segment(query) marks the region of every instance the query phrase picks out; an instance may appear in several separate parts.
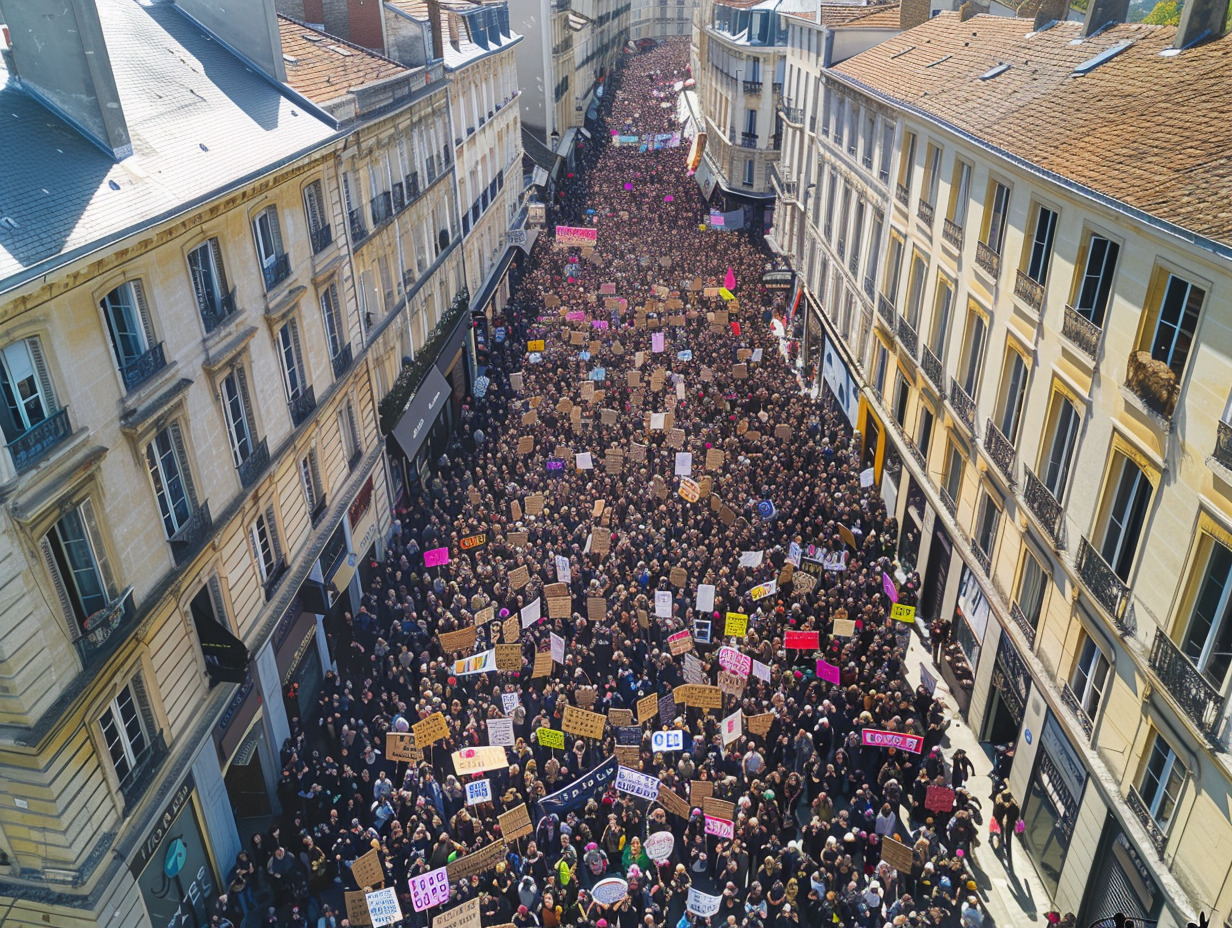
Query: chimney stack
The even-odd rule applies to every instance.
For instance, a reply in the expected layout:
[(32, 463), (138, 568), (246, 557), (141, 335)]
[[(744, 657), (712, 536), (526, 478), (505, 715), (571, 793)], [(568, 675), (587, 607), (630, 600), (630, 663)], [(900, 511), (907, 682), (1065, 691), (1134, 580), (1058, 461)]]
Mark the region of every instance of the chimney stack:
[(1174, 44), (1175, 48), (1182, 49), (1199, 42), (1217, 38), (1223, 34), (1229, 5), (1228, 0), (1185, 0), (1182, 10)]
[(1082, 37), (1088, 37), (1107, 26), (1125, 22), (1128, 15), (1129, 5), (1129, 0), (1089, 0), (1088, 6), (1081, 33)]
[(931, 0), (900, 0), (900, 29), (905, 30), (921, 25), (929, 20), (931, 16)]
[(1069, 7), (1068, 0), (1043, 0), (1036, 14), (1033, 28), (1038, 31), (1051, 23), (1063, 21), (1067, 18)]
[(433, 48), (429, 51), (428, 61), (443, 59), (443, 49), (444, 41), (441, 21), (442, 13), (438, 0), (425, 0), (427, 8)]
[(175, 0), (175, 4), (188, 16), (203, 27), (224, 45), (277, 83), (286, 83), (287, 78), (275, 5), (274, 0), (245, 0), (241, 3), (232, 3), (225, 0)]

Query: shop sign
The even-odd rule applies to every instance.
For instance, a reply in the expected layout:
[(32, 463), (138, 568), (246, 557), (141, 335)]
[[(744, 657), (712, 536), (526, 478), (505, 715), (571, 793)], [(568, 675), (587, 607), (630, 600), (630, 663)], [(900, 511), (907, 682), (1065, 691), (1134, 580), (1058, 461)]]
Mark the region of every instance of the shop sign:
[(354, 530), (359, 522), (367, 512), (371, 505), (374, 482), (371, 474), (356, 495), (348, 510), (349, 525)]
[(177, 790), (146, 839), (138, 848), (129, 866), (138, 881), (152, 925), (205, 924), (208, 920), (207, 907), (219, 891), (204, 845), (204, 840), (190, 801), (195, 786), (190, 776)]

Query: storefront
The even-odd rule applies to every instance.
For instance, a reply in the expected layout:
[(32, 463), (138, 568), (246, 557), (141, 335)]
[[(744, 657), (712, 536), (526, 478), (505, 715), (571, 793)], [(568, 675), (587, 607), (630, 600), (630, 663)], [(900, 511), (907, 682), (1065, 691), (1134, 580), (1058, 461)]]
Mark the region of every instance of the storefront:
[(1027, 667), (1009, 635), (1003, 631), (999, 639), (992, 675), (990, 703), (986, 714), (981, 740), (996, 745), (1016, 742), (1023, 723), (1027, 701), (1030, 692), (1031, 680)]
[(975, 674), (982, 650), (990, 612), (989, 602), (972, 571), (963, 564), (949, 644), (945, 646), (941, 668), (942, 674), (963, 714), (968, 712), (975, 685)]
[(196, 805), (196, 793), (194, 779), (189, 775), (174, 792), (150, 833), (137, 848), (128, 864), (140, 890), (152, 925), (193, 925), (204, 926), (209, 924), (208, 907), (219, 893), (219, 882), (207, 850)]
[(897, 548), (899, 560), (905, 570), (910, 572), (917, 568), (924, 531), (924, 518), (927, 511), (927, 502), (921, 486), (909, 470), (907, 476), (907, 497), (900, 524), (900, 534)]
[(231, 699), (215, 727), (213, 737), (223, 775), (227, 796), (242, 834), (247, 835), (254, 827), (259, 828), (272, 811), (269, 792), (274, 781), (267, 759), (272, 757), (261, 715), (262, 700), (255, 678), (250, 673)]
[(1079, 924), (1090, 925), (1107, 920), (1120, 913), (1134, 920), (1135, 924), (1157, 919), (1162, 908), (1163, 898), (1148, 866), (1113, 815), (1109, 814), (1106, 819), (1092, 878), (1088, 881)]
[(806, 301), (802, 343), (802, 355), (805, 367), (811, 371), (820, 367), (821, 358), (824, 352), (824, 332), (821, 320), (821, 309), (812, 298), (811, 293)]
[(930, 623), (943, 614), (944, 603), (953, 553), (952, 542), (941, 521), (934, 514), (932, 533), (929, 544), (918, 612), (918, 620), (922, 620)]
[(323, 681), (323, 668), (316, 641), (317, 624), (315, 614), (303, 610), (301, 600), (297, 597), (274, 632), (274, 653), (288, 718), (303, 718), (311, 712)]
[(827, 334), (824, 346), (822, 365), (823, 395), (840, 411), (850, 427), (855, 430), (859, 421), (860, 405), (860, 392), (857, 384), (842, 356), (833, 337)]
[(1072, 837), (1087, 778), (1085, 766), (1054, 715), (1049, 711), (1040, 736), (1040, 744), (1025, 800), (1022, 804), (1022, 817), (1026, 827), (1022, 838), (1050, 895), (1055, 895)]
[(392, 432), (394, 441), (388, 443), (390, 469), (402, 471), (393, 480), (395, 487), (401, 482), (408, 486), (416, 485), (429, 468), (435, 445), (443, 448), (444, 442), (440, 433), (448, 434), (451, 411), (449, 400), (453, 387), (437, 366), (433, 366), (428, 371), (418, 390), (412, 397)]

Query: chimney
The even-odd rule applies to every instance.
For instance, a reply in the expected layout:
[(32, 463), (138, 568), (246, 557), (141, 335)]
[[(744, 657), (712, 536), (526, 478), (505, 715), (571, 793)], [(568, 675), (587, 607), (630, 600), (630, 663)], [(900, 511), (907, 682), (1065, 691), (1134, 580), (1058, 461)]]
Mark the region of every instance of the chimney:
[(1089, 37), (1107, 26), (1125, 22), (1129, 8), (1129, 0), (1089, 0), (1088, 6), (1081, 33), (1082, 37)]
[(427, 8), (432, 41), (432, 48), (427, 56), (429, 61), (443, 59), (443, 49), (444, 41), (441, 21), (442, 13), (438, 0), (425, 0)]
[(285, 83), (287, 79), (274, 0), (245, 0), (241, 3), (233, 3), (226, 0), (175, 0), (176, 5), (188, 16), (199, 24), (221, 43), (277, 83)]
[(6, 6), (10, 51), (4, 56), (12, 72), (34, 96), (118, 160), (131, 156), (132, 146), (95, 0), (19, 0)]
[(1033, 29), (1037, 31), (1054, 22), (1064, 21), (1067, 17), (1069, 8), (1069, 0), (1042, 0), (1035, 17)]
[(913, 28), (927, 22), (931, 15), (931, 0), (900, 0), (900, 29), (905, 30)]
[(960, 22), (965, 22), (981, 12), (974, 0), (967, 0), (959, 6)]
[(1183, 49), (1203, 41), (1217, 38), (1223, 34), (1229, 4), (1227, 0), (1185, 0), (1181, 13), (1179, 24), (1174, 42), (1174, 48)]

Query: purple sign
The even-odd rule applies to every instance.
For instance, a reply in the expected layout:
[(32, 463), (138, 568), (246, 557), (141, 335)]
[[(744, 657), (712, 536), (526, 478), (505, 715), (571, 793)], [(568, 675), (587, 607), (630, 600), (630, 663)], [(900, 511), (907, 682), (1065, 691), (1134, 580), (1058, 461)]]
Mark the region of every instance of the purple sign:
[(448, 547), (442, 547), (424, 551), (425, 567), (431, 567), (442, 566), (448, 564), (450, 560)]
[(601, 319), (592, 320), (592, 327), (599, 330), (609, 330), (609, 321)]
[(840, 669), (824, 660), (818, 659), (816, 666), (817, 676), (821, 679), (837, 685), (841, 685), (841, 680)]
[(886, 596), (894, 603), (898, 603), (898, 591), (889, 575), (883, 572), (883, 590)]

